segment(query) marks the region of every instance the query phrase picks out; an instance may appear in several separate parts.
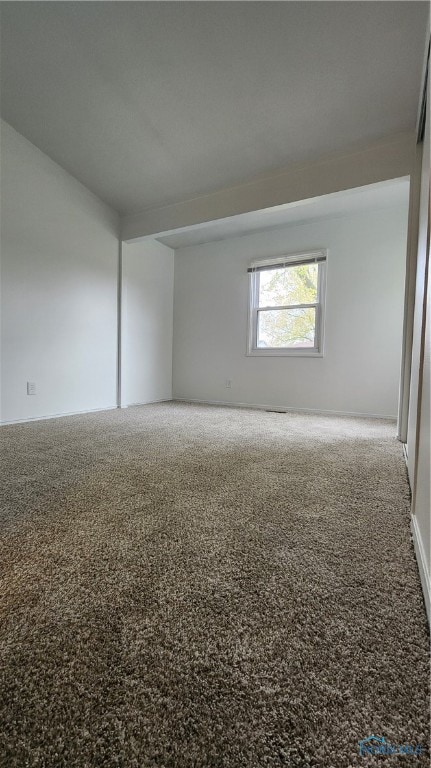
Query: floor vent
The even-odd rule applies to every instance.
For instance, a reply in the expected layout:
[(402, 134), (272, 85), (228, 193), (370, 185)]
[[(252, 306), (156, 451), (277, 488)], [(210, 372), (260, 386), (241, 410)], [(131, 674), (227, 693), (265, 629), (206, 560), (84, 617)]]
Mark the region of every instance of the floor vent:
[(285, 414), (288, 412), (282, 410), (268, 409), (266, 409), (267, 414), (268, 413), (272, 413)]

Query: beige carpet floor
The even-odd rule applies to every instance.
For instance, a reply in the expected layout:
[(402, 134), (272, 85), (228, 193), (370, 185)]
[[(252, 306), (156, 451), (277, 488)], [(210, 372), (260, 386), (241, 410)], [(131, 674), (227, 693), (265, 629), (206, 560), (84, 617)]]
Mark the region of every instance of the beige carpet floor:
[(350, 766), (429, 765), (429, 756), (360, 757), (357, 742), (372, 734), (394, 744), (419, 744), (428, 751), (428, 640), (425, 613), (409, 530), (409, 493), (401, 447), (389, 422), (168, 403), (5, 427), (0, 432), (3, 453), (0, 652), (1, 765), (10, 768), (155, 768), (263, 768), (267, 766), (346, 768)]

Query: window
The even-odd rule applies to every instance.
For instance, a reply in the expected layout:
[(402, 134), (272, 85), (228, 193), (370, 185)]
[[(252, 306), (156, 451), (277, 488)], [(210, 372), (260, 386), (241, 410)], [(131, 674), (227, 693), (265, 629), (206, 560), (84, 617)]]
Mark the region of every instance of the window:
[(262, 261), (252, 264), (248, 271), (250, 276), (250, 314), (248, 354), (253, 355), (300, 355), (304, 356), (323, 355), (323, 333), (326, 251), (319, 251), (305, 254), (296, 254), (269, 261)]

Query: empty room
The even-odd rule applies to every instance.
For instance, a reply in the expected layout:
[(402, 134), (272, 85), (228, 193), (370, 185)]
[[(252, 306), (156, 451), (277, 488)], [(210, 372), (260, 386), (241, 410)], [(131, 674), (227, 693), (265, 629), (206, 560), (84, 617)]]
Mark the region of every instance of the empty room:
[(429, 766), (430, 469), (430, 172), (429, 81), (430, 17), (428, 1), (116, 1), (0, 2), (1, 50), (0, 599), (0, 765), (5, 768), (347, 768), (366, 766)]

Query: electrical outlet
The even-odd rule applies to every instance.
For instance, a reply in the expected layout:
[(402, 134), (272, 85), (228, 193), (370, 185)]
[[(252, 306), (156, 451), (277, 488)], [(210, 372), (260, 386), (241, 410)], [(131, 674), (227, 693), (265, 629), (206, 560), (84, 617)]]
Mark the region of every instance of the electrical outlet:
[(36, 395), (36, 383), (34, 382), (29, 382), (28, 380), (27, 385), (27, 395)]
[(230, 379), (226, 379), (225, 383), (225, 387), (227, 388), (231, 388), (232, 386), (232, 381)]

